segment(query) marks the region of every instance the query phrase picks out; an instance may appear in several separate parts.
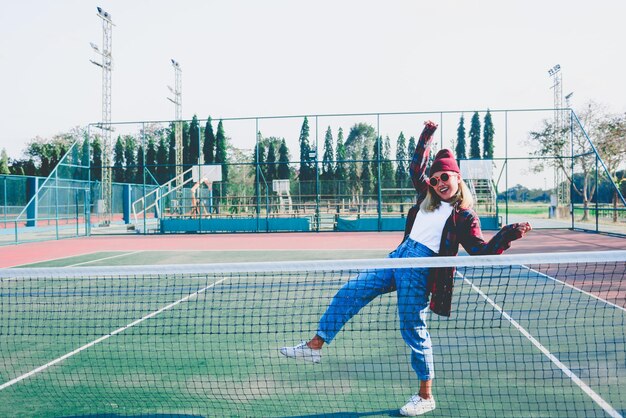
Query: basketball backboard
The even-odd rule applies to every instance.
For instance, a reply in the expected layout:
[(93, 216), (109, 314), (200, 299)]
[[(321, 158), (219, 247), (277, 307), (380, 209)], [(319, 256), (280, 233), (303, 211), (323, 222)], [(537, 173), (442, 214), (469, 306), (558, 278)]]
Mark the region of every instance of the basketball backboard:
[(493, 160), (461, 160), (460, 163), (461, 174), (462, 178), (467, 179), (477, 180), (486, 179), (491, 180), (493, 177)]
[(193, 181), (196, 182), (200, 181), (201, 179), (205, 179), (211, 182), (218, 182), (222, 181), (222, 168), (221, 164), (210, 164), (208, 165), (200, 165), (194, 166), (194, 169), (192, 171)]
[(272, 184), (273, 186), (273, 191), (279, 194), (285, 193), (289, 193), (290, 187), (290, 181), (287, 179), (282, 179), (280, 180), (273, 180)]

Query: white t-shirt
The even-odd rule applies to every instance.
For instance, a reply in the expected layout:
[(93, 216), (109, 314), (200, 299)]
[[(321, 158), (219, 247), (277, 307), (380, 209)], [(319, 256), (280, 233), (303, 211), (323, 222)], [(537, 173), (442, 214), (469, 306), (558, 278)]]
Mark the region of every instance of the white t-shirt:
[(426, 246), (438, 254), (440, 248), (441, 238), (445, 224), (452, 212), (452, 206), (448, 203), (442, 201), (437, 209), (431, 212), (419, 210), (417, 214), (409, 238)]

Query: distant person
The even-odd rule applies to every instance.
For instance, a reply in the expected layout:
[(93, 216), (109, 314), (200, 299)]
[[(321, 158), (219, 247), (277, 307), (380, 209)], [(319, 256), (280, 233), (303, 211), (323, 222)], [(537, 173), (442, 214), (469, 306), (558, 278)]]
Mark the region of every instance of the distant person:
[[(433, 358), (431, 340), (425, 321), (430, 299), (430, 310), (439, 315), (450, 316), (454, 268), (414, 268), (410, 269), (385, 269), (362, 273), (345, 283), (335, 295), (319, 322), (317, 333), (311, 340), (292, 347), (285, 347), (279, 350), (284, 356), (317, 363), (321, 362), (321, 349), (324, 343), (330, 343), (341, 329), (352, 317), (377, 296), (396, 291), (402, 337), (411, 349), (411, 363), (419, 381), (419, 391), (399, 410), (403, 416), (416, 416), (434, 410), (436, 405), (432, 392), (432, 381), (434, 377)], [(393, 258), (447, 256), (457, 255), (460, 243), (470, 255), (500, 254), (510, 247), (510, 243), (522, 237), (532, 229), (529, 223), (518, 223), (505, 226), (487, 243), (483, 239), (478, 216), (472, 209), (473, 198), (469, 189), (461, 177), (459, 167), (450, 150), (444, 149), (438, 152), (430, 168), (430, 179), (425, 174), (433, 135), (437, 128), (435, 123), (427, 121), (419, 139), (410, 166), (411, 179), (417, 192), (417, 205), (410, 210), (405, 229), (405, 239), (388, 257)]]

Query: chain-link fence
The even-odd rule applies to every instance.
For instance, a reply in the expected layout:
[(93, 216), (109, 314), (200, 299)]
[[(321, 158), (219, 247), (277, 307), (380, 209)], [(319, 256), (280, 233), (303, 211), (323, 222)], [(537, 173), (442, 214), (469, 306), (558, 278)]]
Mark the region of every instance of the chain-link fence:
[[(27, 241), (36, 229), (40, 238), (134, 231), (145, 232), (239, 232), (363, 230), (402, 230), (407, 212), (416, 200), (408, 170), (415, 145), (426, 119), (439, 124), (432, 147), (431, 158), (441, 148), (451, 148), (459, 160), (464, 177), (476, 199), (476, 208), (485, 229), (496, 229), (509, 222), (529, 221), (537, 228), (573, 228), (626, 235), (626, 211), (622, 195), (615, 186), (616, 173), (624, 169), (623, 163), (607, 167), (601, 159), (602, 154), (593, 146), (595, 140), (571, 110), (537, 109), (525, 110), (458, 111), (236, 118), (186, 121), (179, 125), (169, 121), (113, 124), (115, 143), (109, 147), (113, 183), (110, 205), (102, 205), (101, 168), (94, 160), (94, 150), (88, 165), (79, 160), (81, 141), (77, 141), (47, 180), (13, 176), (0, 176), (3, 241)], [(218, 165), (221, 176), (194, 174), (194, 167)], [(110, 207), (111, 223), (101, 228), (102, 206)], [(175, 127), (182, 126), (182, 148), (175, 143)], [(90, 145), (98, 140), (97, 129), (90, 129)], [(183, 166), (176, 165), (177, 150), (183, 152)], [(463, 168), (480, 165), (482, 174)]]

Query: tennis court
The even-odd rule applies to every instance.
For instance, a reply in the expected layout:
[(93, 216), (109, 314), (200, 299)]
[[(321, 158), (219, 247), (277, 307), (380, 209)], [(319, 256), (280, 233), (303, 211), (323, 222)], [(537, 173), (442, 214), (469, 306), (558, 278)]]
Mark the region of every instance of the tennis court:
[[(30, 264), (32, 268), (74, 266), (40, 275), (2, 276), (0, 291), (0, 416), (36, 415), (47, 416), (121, 415), (258, 416), (397, 416), (397, 410), (416, 389), (415, 376), (410, 366), (409, 350), (400, 336), (394, 292), (377, 299), (357, 314), (333, 343), (324, 349), (321, 364), (301, 363), (279, 356), (278, 348), (312, 337), (319, 317), (338, 288), (361, 267), (314, 260), (369, 259), (386, 257), (386, 249), (285, 249), (262, 250), (160, 251), (149, 250), (92, 252)], [(513, 261), (504, 265), (466, 266), (458, 269), (452, 318), (428, 317), (435, 353), (437, 409), (428, 416), (622, 416), (626, 411), (626, 314), (624, 299), (626, 261), (622, 251), (614, 261), (575, 262), (538, 258), (532, 264)], [(190, 263), (253, 262), (257, 264), (201, 271)], [(84, 272), (74, 275), (67, 273), (83, 268)]]

